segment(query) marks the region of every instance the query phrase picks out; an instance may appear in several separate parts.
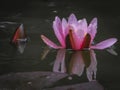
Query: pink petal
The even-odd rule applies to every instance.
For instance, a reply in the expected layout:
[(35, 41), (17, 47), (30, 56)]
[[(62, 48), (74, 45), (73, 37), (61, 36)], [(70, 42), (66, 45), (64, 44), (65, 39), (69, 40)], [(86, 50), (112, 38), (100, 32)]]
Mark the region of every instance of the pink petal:
[(82, 39), (83, 41), (82, 37), (84, 32), (80, 31), (82, 32), (78, 32), (74, 30), (69, 30), (69, 34), (70, 40), (72, 47), (72, 49), (77, 50), (78, 50), (82, 47), (80, 47), (82, 43)]
[(62, 25), (63, 35), (65, 39), (68, 34), (68, 29), (69, 31), (68, 26), (68, 24), (65, 18), (63, 18), (62, 21)]
[(91, 36), (91, 42), (93, 42), (93, 40), (97, 32), (97, 18), (93, 18), (93, 19), (90, 23), (88, 27), (88, 32)]
[(116, 38), (111, 38), (106, 40), (105, 40), (95, 45), (90, 47), (90, 48), (95, 49), (103, 49), (107, 48), (111, 46), (118, 41), (117, 40)]
[(76, 24), (77, 23), (77, 19), (75, 15), (73, 14), (71, 14), (68, 19), (68, 23), (71, 24)]
[(25, 34), (23, 24), (21, 24), (16, 30), (12, 39), (12, 42), (15, 43), (16, 43), (18, 39), (24, 39), (25, 38)]
[(79, 20), (78, 24), (77, 29), (81, 31), (82, 29), (84, 32), (85, 35), (88, 31), (87, 30), (87, 22), (85, 18), (81, 20)]
[(53, 21), (53, 26), (54, 32), (57, 38), (62, 46), (65, 47), (65, 40), (62, 27), (61, 21), (59, 17), (56, 17), (54, 23)]
[(41, 38), (44, 42), (45, 43), (49, 46), (56, 49), (63, 48), (60, 46), (58, 46), (53, 42), (43, 35), (41, 35)]
[(53, 70), (55, 72), (62, 72), (62, 73), (66, 72), (65, 63), (65, 54), (66, 50), (65, 49), (61, 49), (59, 50), (58, 50), (55, 62), (54, 61)]

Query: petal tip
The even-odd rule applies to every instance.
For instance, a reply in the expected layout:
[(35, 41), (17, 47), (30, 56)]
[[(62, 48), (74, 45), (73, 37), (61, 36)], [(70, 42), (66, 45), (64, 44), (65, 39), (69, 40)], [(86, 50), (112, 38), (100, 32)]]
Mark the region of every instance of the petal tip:
[(57, 15), (55, 18), (55, 22), (57, 20), (61, 20), (60, 19)]
[(22, 23), (19, 27), (22, 31), (23, 29), (23, 25)]
[(73, 14), (72, 12), (70, 15), (71, 18), (71, 16), (75, 16), (74, 12)]
[(97, 26), (97, 20), (98, 22), (97, 17), (94, 17), (91, 22), (91, 24), (96, 24)]

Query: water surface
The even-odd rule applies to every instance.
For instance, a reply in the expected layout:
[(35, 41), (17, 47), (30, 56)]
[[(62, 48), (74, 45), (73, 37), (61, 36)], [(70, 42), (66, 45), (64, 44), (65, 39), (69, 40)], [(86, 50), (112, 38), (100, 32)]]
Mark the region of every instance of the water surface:
[[(120, 27), (119, 26), (120, 14), (116, 11), (116, 7), (107, 6), (102, 5), (102, 2), (98, 3), (96, 1), (96, 6), (95, 6), (94, 2), (92, 7), (88, 1), (87, 6), (85, 6), (85, 2), (84, 1), (82, 5), (80, 2), (71, 2), (43, 1), (32, 1), (28, 2), (20, 3), (23, 7), (14, 8), (14, 4), (12, 4), (13, 6), (8, 8), (6, 7), (1, 6), (1, 10), (0, 21), (0, 70), (1, 80), (4, 80), (3, 76), (8, 77), (7, 75), (10, 74), (10, 78), (13, 78), (11, 74), (12, 72), (12, 74), (17, 76), (16, 73), (23, 73), (19, 75), (23, 76), (32, 75), (33, 71), (33, 76), (37, 74), (35, 72), (45, 72), (43, 73), (49, 72), (51, 73), (56, 71), (58, 76), (56, 82), (52, 85), (49, 86), (52, 87), (52, 88), (62, 86), (78, 84), (82, 84), (96, 80), (105, 90), (118, 90), (120, 89), (119, 84), (120, 86), (120, 70), (119, 72), (120, 67), (119, 62), (120, 64), (119, 57), (119, 40), (115, 45), (115, 50), (118, 54), (117, 56), (110, 53), (106, 50), (99, 51), (99, 50), (92, 51), (96, 56), (95, 55), (96, 61), (92, 64), (93, 68), (89, 70), (93, 70), (94, 72), (95, 78), (94, 76), (92, 80), (91, 78), (88, 74), (88, 77), (86, 72), (88, 67), (91, 65), (91, 56), (90, 51), (86, 51), (76, 52), (69, 50), (62, 51), (66, 54), (64, 55), (62, 52), (62, 57), (66, 58), (60, 58), (64, 61), (63, 62), (59, 61), (60, 60), (56, 61), (57, 56), (56, 55), (61, 51), (52, 49), (49, 49), (42, 41), (40, 37), (41, 34), (43, 34), (50, 38), (53, 41), (59, 44), (53, 32), (52, 25), (53, 20), (56, 15), (60, 17), (60, 18), (64, 17), (67, 18), (71, 13), (75, 13), (77, 17), (77, 18), (82, 19), (80, 18), (85, 18), (88, 20), (88, 24), (92, 18), (97, 17), (98, 19), (98, 32), (96, 37), (95, 40), (96, 43), (108, 38), (113, 37), (119, 38), (120, 35), (119, 32)], [(11, 39), (16, 29), (21, 23), (23, 24), (27, 34), (28, 40), (24, 52), (21, 54), (16, 47), (10, 44)], [(17, 87), (18, 87), (16, 83), (16, 85), (10, 85), (9, 83), (8, 87), (7, 85), (3, 87), (1, 86), (3, 88), (11, 88), (12, 86)], [(35, 78), (36, 84), (35, 83), (37, 89), (39, 90), (40, 86), (38, 89), (36, 80)], [(28, 73), (26, 72), (31, 72), (29, 75), (29, 73), (24, 75), (25, 74), (22, 72)], [(18, 86), (19, 84), (22, 88), (22, 84), (19, 83)], [(61, 74), (64, 74), (61, 79)], [(52, 74), (47, 73), (48, 76)], [(21, 81), (24, 80), (22, 77)], [(9, 79), (10, 83), (12, 80)], [(63, 65), (59, 67), (58, 68), (59, 65)], [(13, 79), (13, 83), (14, 84), (15, 83)], [(44, 53), (46, 53), (47, 52), (46, 56)], [(73, 90), (75, 89), (71, 89), (69, 90)], [(40, 73), (37, 75), (42, 74)], [(52, 81), (47, 80), (50, 82)], [(80, 88), (79, 86), (77, 89)], [(106, 9), (103, 8), (106, 7)], [(85, 52), (84, 54), (82, 53)], [(19, 78), (14, 78), (17, 79)], [(32, 79), (27, 79), (30, 80)], [(1, 84), (2, 86), (2, 81)], [(29, 84), (31, 83), (30, 81)], [(63, 89), (66, 90), (68, 89)], [(89, 89), (84, 89), (87, 90)]]

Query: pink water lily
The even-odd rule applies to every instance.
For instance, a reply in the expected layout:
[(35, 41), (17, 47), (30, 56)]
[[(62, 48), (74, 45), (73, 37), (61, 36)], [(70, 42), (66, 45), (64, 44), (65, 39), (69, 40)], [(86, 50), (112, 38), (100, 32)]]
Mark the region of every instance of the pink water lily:
[(69, 42), (70, 46), (71, 44), (71, 49), (76, 50), (82, 50), (86, 48), (93, 49), (103, 49), (107, 48), (111, 46), (115, 43), (116, 43), (117, 39), (115, 38), (111, 38), (103, 41), (95, 45), (92, 45), (92, 43), (96, 35), (97, 31), (97, 18), (92, 18), (94, 19), (90, 22), (89, 26), (85, 18), (80, 20), (77, 20), (76, 16), (73, 14), (71, 14), (68, 18), (68, 22), (67, 20), (63, 18), (62, 21), (61, 21), (59, 17), (55, 17), (55, 21), (53, 21), (53, 29), (56, 36), (61, 45), (59, 46), (53, 42), (43, 35), (41, 35), (42, 40), (49, 46), (56, 49), (63, 48), (68, 48), (66, 44), (67, 40), (66, 42), (66, 37), (68, 36), (70, 41)]

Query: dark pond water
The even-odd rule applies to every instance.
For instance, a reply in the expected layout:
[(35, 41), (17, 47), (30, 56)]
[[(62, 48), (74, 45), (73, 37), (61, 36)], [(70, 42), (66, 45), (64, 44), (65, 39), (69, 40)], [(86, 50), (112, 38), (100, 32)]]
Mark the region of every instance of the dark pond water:
[[(120, 32), (119, 34), (120, 26), (120, 20), (119, 5), (117, 5), (117, 2), (110, 2), (108, 5), (107, 2), (99, 1), (79, 1), (73, 2), (65, 1), (67, 2), (54, 0), (52, 1), (47, 0), (43, 1), (34, 0), (26, 1), (22, 1), (18, 4), (17, 0), (16, 0), (14, 5), (13, 2), (15, 1), (8, 2), (4, 1), (1, 3), (0, 14), (0, 85), (0, 90), (8, 89), (9, 90), (15, 90), (15, 88), (22, 88), (19, 90), (41, 90), (41, 86), (43, 88), (47, 87), (47, 85), (55, 90), (82, 90), (81, 88), (87, 87), (91, 90), (104, 90), (95, 84), (85, 84), (89, 82), (96, 81), (106, 90), (120, 90), (120, 67), (119, 44), (120, 46), (119, 40)], [(97, 17), (98, 19), (98, 29), (97, 35), (94, 42), (99, 42), (105, 39), (109, 38), (114, 37), (118, 38), (118, 42), (114, 46), (115, 50), (118, 54), (117, 56), (115, 52), (111, 53), (107, 50), (99, 50), (81, 51), (61, 50), (56, 50), (48, 48), (43, 42), (40, 37), (41, 34), (43, 34), (50, 38), (53, 41), (57, 43), (58, 42), (53, 32), (52, 27), (52, 23), (55, 16), (63, 17), (67, 18), (71, 13), (75, 13), (78, 19), (84, 18), (88, 19), (88, 24), (92, 18)], [(23, 24), (28, 38), (28, 41), (25, 48), (23, 53), (21, 54), (15, 46), (10, 43), (12, 37), (16, 29), (21, 24)], [(51, 80), (46, 81), (39, 79), (44, 77), (44, 75), (50, 76), (50, 74), (55, 72), (55, 76), (52, 76)], [(34, 81), (36, 85), (31, 86), (31, 88), (24, 85), (26, 81), (31, 85), (32, 81)], [(71, 85), (75, 88), (63, 88), (67, 85)], [(73, 86), (78, 84), (83, 85), (83, 86)], [(53, 84), (48, 85), (48, 82)], [(89, 89), (85, 88), (84, 90), (89, 90)], [(34, 77), (38, 77), (35, 80)], [(20, 82), (17, 85), (16, 82)], [(93, 87), (90, 87), (90, 85), (93, 85)], [(53, 88), (57, 86), (59, 88)]]

